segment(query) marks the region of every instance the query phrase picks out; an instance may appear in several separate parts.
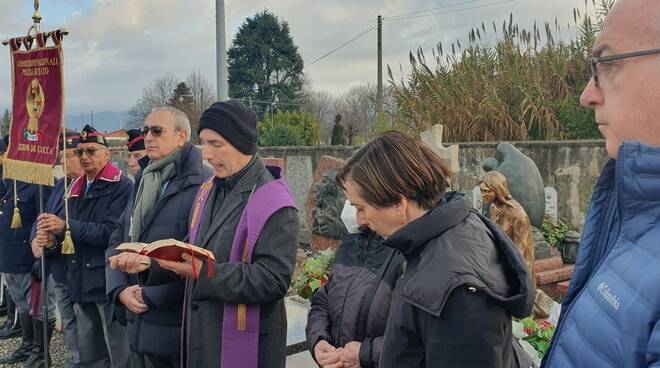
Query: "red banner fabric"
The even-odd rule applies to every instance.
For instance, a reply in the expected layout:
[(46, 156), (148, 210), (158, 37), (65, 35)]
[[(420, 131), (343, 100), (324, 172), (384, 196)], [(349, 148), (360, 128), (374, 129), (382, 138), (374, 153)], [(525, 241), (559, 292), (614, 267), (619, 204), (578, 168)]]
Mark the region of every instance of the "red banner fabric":
[(26, 39), (22, 40), (27, 50), (20, 49), (20, 41), (13, 39), (11, 44), (13, 97), (12, 116), (9, 144), (3, 170), (4, 177), (29, 183), (53, 186), (52, 166), (56, 163), (58, 140), (63, 119), (63, 91), (62, 50), (57, 36), (53, 35), (54, 47), (44, 47), (43, 34), (40, 34), (37, 39), (38, 48), (30, 49)]

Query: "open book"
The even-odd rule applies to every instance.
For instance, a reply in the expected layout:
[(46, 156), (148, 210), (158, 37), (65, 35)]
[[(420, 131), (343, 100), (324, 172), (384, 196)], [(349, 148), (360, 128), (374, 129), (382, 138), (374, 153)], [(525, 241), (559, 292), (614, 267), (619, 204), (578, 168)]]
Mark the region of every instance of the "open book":
[(209, 250), (182, 242), (174, 239), (163, 239), (148, 244), (135, 242), (131, 243), (123, 243), (115, 248), (118, 251), (122, 251), (138, 253), (155, 259), (175, 261), (183, 261), (182, 253), (188, 253), (200, 258), (215, 260), (213, 253)]

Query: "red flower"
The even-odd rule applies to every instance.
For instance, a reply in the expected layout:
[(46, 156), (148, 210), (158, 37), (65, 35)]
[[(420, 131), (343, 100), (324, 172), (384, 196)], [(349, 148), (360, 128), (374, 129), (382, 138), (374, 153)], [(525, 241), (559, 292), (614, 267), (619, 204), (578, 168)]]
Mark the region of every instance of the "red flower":
[(532, 336), (534, 332), (532, 328), (530, 327), (525, 327), (524, 329), (525, 333), (529, 336)]

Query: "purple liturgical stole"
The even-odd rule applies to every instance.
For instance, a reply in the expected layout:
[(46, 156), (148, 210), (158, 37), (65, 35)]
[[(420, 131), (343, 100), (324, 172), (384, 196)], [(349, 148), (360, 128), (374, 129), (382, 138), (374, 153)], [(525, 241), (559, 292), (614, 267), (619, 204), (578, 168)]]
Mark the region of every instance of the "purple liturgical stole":
[[(272, 215), (280, 209), (287, 207), (296, 208), (296, 204), (283, 179), (279, 178), (280, 169), (276, 167), (267, 167), (277, 179), (268, 182), (259, 188), (251, 195), (239, 221), (234, 237), (228, 262), (242, 262), (247, 264), (251, 263), (253, 251), (265, 224)], [(223, 307), (224, 313), (222, 324), (221, 360), (220, 367), (225, 368), (256, 368), (258, 364), (260, 313), (260, 305), (231, 304), (225, 303)], [(194, 244), (199, 231), (200, 219), (209, 195), (213, 186), (213, 177), (201, 186), (196, 199), (190, 229), (190, 242)], [(183, 351), (182, 358), (185, 359), (185, 352)], [(185, 360), (182, 366), (187, 367)]]

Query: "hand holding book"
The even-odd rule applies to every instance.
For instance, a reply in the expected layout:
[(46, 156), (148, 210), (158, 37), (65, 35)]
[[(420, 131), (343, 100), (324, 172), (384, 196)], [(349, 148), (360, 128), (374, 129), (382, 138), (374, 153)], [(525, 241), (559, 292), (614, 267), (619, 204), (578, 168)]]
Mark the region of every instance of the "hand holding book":
[(148, 244), (142, 243), (123, 243), (115, 248), (116, 251), (137, 253), (148, 257), (161, 260), (176, 261), (181, 262), (185, 260), (181, 255), (186, 253), (201, 258), (210, 258), (211, 260), (215, 260), (213, 253), (206, 249), (189, 244), (173, 239), (163, 239)]
[[(206, 249), (189, 244), (173, 239), (164, 239), (147, 244), (143, 243), (122, 243), (114, 249), (124, 253), (110, 258), (112, 268), (115, 262), (119, 267), (126, 272), (131, 273), (123, 268), (120, 264), (126, 258), (132, 264), (146, 257), (155, 259), (161, 267), (172, 271), (182, 276), (197, 278), (205, 260), (209, 263), (208, 268), (209, 278), (212, 274), (212, 262), (215, 258), (212, 252)], [(135, 269), (140, 269), (144, 270), (150, 267), (148, 264), (141, 266), (135, 264)]]
[(144, 271), (150, 268), (151, 260), (149, 257), (137, 253), (127, 252), (123, 252), (117, 255), (109, 257), (110, 265), (112, 269), (118, 269), (124, 272), (131, 274), (136, 274)]

